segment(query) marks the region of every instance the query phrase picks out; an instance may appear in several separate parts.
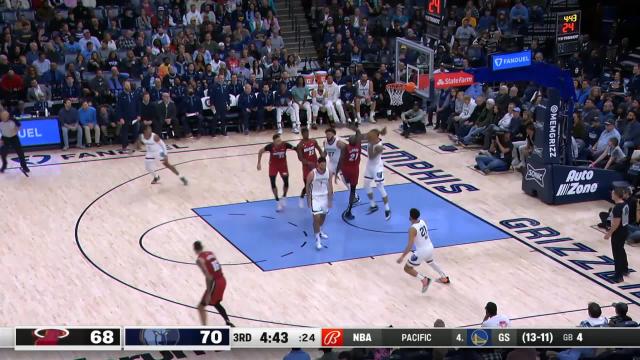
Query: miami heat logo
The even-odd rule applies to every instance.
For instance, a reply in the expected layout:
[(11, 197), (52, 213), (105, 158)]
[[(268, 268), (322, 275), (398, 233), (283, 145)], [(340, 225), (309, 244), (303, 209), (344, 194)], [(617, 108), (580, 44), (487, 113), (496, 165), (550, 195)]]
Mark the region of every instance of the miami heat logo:
[(33, 331), (34, 339), (34, 345), (58, 345), (59, 340), (64, 338), (69, 335), (69, 330), (62, 328), (39, 328)]

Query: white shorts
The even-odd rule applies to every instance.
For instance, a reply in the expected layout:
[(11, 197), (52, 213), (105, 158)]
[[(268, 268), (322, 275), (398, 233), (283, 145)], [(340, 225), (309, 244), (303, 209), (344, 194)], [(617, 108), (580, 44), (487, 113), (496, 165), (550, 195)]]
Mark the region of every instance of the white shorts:
[(425, 262), (429, 262), (433, 260), (433, 247), (430, 247), (417, 252), (413, 251), (410, 258), (408, 259), (406, 264), (410, 266), (418, 266), (422, 263)]
[(335, 177), (337, 174), (337, 170), (338, 162), (334, 162), (329, 160), (330, 161), (327, 161), (328, 168), (330, 172), (331, 175), (332, 173)]
[(320, 195), (318, 196), (312, 196), (311, 205), (312, 214), (315, 215), (327, 214), (329, 209), (328, 204), (328, 195)]
[(367, 166), (365, 170), (364, 178), (370, 180), (377, 182), (384, 182), (384, 168), (382, 167), (378, 167), (374, 168), (369, 166)]

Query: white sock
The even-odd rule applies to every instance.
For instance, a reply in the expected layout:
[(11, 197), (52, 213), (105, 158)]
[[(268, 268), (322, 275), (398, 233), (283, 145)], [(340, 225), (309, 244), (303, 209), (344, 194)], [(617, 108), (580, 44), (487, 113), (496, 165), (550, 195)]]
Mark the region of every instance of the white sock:
[(422, 281), (425, 277), (425, 276), (419, 273), (416, 275), (417, 278)]
[(390, 207), (388, 202), (384, 204), (384, 207), (386, 211), (390, 211)]
[(439, 277), (446, 277), (445, 273), (443, 271), (435, 261), (433, 261), (428, 263), (432, 268), (435, 271), (441, 276)]
[(370, 199), (370, 207), (375, 207), (377, 206), (374, 200), (372, 199)]
[(316, 241), (320, 241), (320, 232), (316, 233), (315, 232), (315, 237)]

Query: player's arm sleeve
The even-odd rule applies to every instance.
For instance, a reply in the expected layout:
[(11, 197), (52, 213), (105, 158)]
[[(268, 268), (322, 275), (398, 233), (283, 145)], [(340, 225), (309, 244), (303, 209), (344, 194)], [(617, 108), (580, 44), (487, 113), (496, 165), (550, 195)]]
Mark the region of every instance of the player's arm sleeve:
[(294, 146), (289, 143), (285, 143), (287, 144), (285, 145), (287, 149), (296, 149)]

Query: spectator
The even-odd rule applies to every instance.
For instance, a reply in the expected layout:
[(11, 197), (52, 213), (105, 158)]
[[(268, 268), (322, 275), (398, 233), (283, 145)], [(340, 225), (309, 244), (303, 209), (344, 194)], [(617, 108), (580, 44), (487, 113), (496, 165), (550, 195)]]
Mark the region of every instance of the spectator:
[(436, 123), (435, 128), (440, 132), (444, 131), (446, 126), (446, 122), (449, 117), (451, 108), (450, 104), (451, 100), (451, 91), (447, 89), (439, 91), (438, 98), (436, 108)]
[(25, 87), (22, 77), (14, 72), (14, 70), (10, 70), (0, 78), (0, 94), (4, 100), (5, 99), (17, 100), (22, 97)]
[(591, 167), (615, 170), (617, 171), (624, 172), (626, 169), (626, 157), (622, 149), (618, 146), (619, 142), (617, 138), (613, 137), (608, 140), (608, 144), (605, 150), (596, 160), (591, 163)]
[[(224, 83), (224, 74), (220, 74), (216, 76), (216, 81), (209, 93), (212, 100), (211, 102), (214, 107), (217, 118), (220, 123), (222, 128), (222, 132), (223, 136), (227, 136), (227, 121), (226, 114), (230, 104), (229, 93), (227, 86)], [(213, 136), (215, 136), (215, 128), (212, 123), (211, 130)]]
[(94, 97), (95, 102), (100, 104), (107, 103), (111, 102), (113, 98), (110, 90), (109, 85), (106, 80), (101, 69), (98, 69), (94, 78), (89, 81), (87, 93)]
[(494, 99), (488, 99), (486, 102), (486, 106), (478, 116), (474, 124), (470, 129), (466, 136), (461, 139), (461, 142), (465, 145), (470, 145), (477, 138), (481, 136), (484, 131), (488, 128), (488, 126), (493, 124), (496, 113), (495, 112), (496, 108)]
[(58, 118), (61, 124), (64, 145), (63, 150), (69, 150), (69, 132), (76, 132), (77, 137), (77, 141), (76, 143), (78, 148), (84, 148), (82, 142), (83, 130), (79, 122), (80, 121), (78, 112), (72, 105), (71, 100), (67, 98), (63, 103), (63, 107), (58, 114)]
[(291, 92), (287, 88), (286, 84), (284, 82), (280, 82), (278, 91), (277, 91), (275, 96), (276, 112), (276, 120), (277, 130), (278, 134), (282, 134), (282, 115), (286, 113), (291, 117), (291, 121), (293, 125), (293, 131), (295, 134), (299, 133), (300, 129), (299, 113), (294, 110), (292, 105), (293, 99)]
[(625, 155), (630, 156), (633, 150), (635, 150), (640, 144), (640, 123), (638, 123), (636, 113), (632, 111), (628, 111), (626, 119), (627, 123), (620, 142), (623, 146), (623, 150)]
[(137, 139), (140, 127), (140, 101), (132, 89), (130, 81), (125, 81), (124, 86), (124, 91), (119, 96), (116, 103), (116, 111), (118, 118), (120, 142), (123, 150), (127, 150), (129, 143), (129, 135), (132, 134), (132, 139)]
[(257, 111), (257, 100), (252, 92), (252, 88), (250, 84), (245, 84), (243, 93), (239, 95), (238, 104), (238, 110), (240, 111), (242, 122), (242, 128), (245, 135), (249, 134), (250, 119), (254, 118), (255, 119)]
[(456, 40), (457, 40), (462, 44), (466, 46), (470, 44), (472, 40), (476, 38), (476, 33), (474, 29), (470, 24), (468, 18), (466, 18), (462, 21), (462, 25), (456, 29), (455, 36)]
[[(353, 85), (353, 81), (351, 77), (346, 78), (346, 83), (340, 90), (340, 94), (339, 99), (336, 103), (336, 106), (340, 121), (344, 124), (346, 122), (350, 124), (355, 121), (356, 121), (357, 117), (355, 115), (355, 105), (356, 89)], [(346, 114), (350, 115), (347, 118)]]
[[(459, 129), (464, 123), (468, 121), (476, 107), (477, 106), (475, 100), (468, 95), (463, 95), (463, 102), (462, 109), (459, 115), (455, 116), (450, 119), (451, 123), (447, 128), (454, 128), (454, 134), (457, 134)], [(458, 140), (456, 135), (450, 135), (454, 142)]]
[(183, 25), (187, 26), (188, 25), (192, 23), (192, 19), (195, 19), (196, 23), (199, 27), (203, 22), (203, 18), (200, 12), (197, 8), (195, 3), (191, 3), (189, 11), (183, 16)]
[(581, 321), (579, 325), (581, 327), (605, 327), (608, 325), (608, 321), (606, 317), (602, 316), (602, 311), (600, 305), (594, 302), (589, 303), (587, 308), (589, 317), (585, 320)]
[(58, 70), (58, 63), (52, 62), (48, 71), (47, 71), (41, 76), (40, 81), (51, 89), (52, 98), (60, 98), (65, 76), (62, 72)]
[(628, 86), (628, 90), (631, 96), (637, 99), (640, 95), (640, 64), (636, 64), (633, 68), (633, 76), (630, 80)]
[(161, 134), (162, 130), (162, 125), (159, 117), (158, 110), (158, 104), (151, 101), (151, 95), (147, 92), (143, 92), (142, 99), (140, 107), (140, 115), (142, 123), (141, 127), (147, 126), (151, 126), (155, 134)]
[(79, 121), (83, 129), (85, 137), (86, 145), (90, 147), (92, 146), (91, 136), (91, 132), (93, 129), (95, 136), (95, 142), (92, 144), (100, 148), (101, 144), (101, 129), (97, 121), (97, 116), (95, 108), (89, 105), (88, 101), (84, 100), (78, 112)]
[(426, 113), (420, 107), (420, 103), (417, 101), (415, 101), (411, 109), (402, 113), (401, 118), (403, 122), (402, 124), (403, 136), (408, 138), (411, 133), (419, 134), (420, 133), (425, 133), (426, 131), (425, 122), (426, 124)]
[(282, 359), (285, 360), (309, 360), (311, 359), (308, 353), (298, 348), (294, 348)]
[(633, 321), (632, 318), (627, 315), (628, 309), (628, 305), (622, 302), (621, 302), (611, 304), (615, 309), (616, 315), (610, 318), (608, 322), (608, 326), (613, 327), (636, 327), (638, 326), (637, 322)]
[(319, 358), (316, 360), (338, 360), (338, 354), (334, 352), (332, 348), (321, 348), (323, 349), (319, 349), (322, 351), (323, 355)]
[(40, 52), (37, 59), (31, 64), (34, 66), (37, 72), (38, 76), (41, 76), (50, 69), (51, 62), (50, 60), (46, 58), (46, 54), (44, 52)]
[(510, 168), (512, 160), (513, 145), (511, 141), (511, 134), (508, 132), (498, 132), (492, 141), (490, 146), (488, 155), (478, 155), (476, 158), (476, 164), (475, 168), (481, 171), (487, 175), (493, 171), (506, 171)]
[(97, 122), (100, 127), (102, 136), (110, 141), (113, 139), (113, 135), (118, 136), (118, 126), (116, 117), (112, 108), (108, 105), (100, 105), (97, 117)]
[(504, 315), (497, 313), (497, 305), (492, 302), (488, 302), (485, 307), (486, 312), (484, 319), (482, 323), (482, 327), (497, 328), (504, 328), (510, 326), (510, 321), (508, 317)]
[(509, 17), (510, 17), (512, 24), (512, 28), (517, 30), (518, 33), (522, 34), (526, 32), (529, 20), (529, 13), (527, 8), (522, 2), (522, 0), (514, 0), (514, 6), (511, 8)]
[(257, 95), (257, 125), (258, 131), (264, 130), (265, 122), (267, 115), (275, 117), (275, 102), (274, 93), (272, 92), (268, 83), (263, 83), (262, 87), (262, 91)]
[(61, 92), (61, 97), (64, 99), (69, 99), (73, 102), (77, 101), (80, 96), (80, 87), (76, 83), (73, 76), (66, 76), (65, 83), (62, 87)]
[(311, 126), (313, 129), (317, 129), (317, 125), (315, 123), (315, 118), (312, 116), (313, 112), (311, 107), (311, 103), (307, 101), (311, 96), (310, 90), (306, 87), (304, 79), (300, 75), (296, 80), (296, 86), (291, 89), (292, 100), (293, 100), (291, 105), (295, 113), (299, 113), (302, 108), (306, 112), (307, 126)]
[(525, 140), (521, 141), (515, 142), (513, 144), (515, 155), (512, 165), (516, 170), (523, 168), (527, 158), (530, 156), (533, 151), (535, 142), (535, 134), (536, 130), (535, 125), (531, 123), (526, 128), (526, 136)]
[(202, 135), (206, 131), (203, 126), (202, 105), (200, 97), (195, 94), (195, 90), (193, 86), (189, 85), (187, 88), (187, 96), (180, 102), (182, 118), (182, 127), (186, 137), (191, 137), (193, 133), (193, 123), (195, 123), (198, 130), (198, 137)]
[[(615, 138), (619, 141), (621, 140), (621, 136), (611, 120), (607, 120), (609, 121), (605, 121), (605, 129), (601, 130), (596, 142), (591, 146), (589, 155), (591, 159), (595, 159), (599, 157), (606, 151), (608, 145), (611, 138)], [(598, 130), (597, 126), (592, 125), (592, 128), (589, 136), (591, 139), (592, 134), (596, 134)], [(594, 118), (592, 122), (597, 121), (598, 118)]]
[(31, 86), (27, 92), (27, 101), (32, 102), (41, 102), (50, 101), (52, 98), (51, 90), (47, 86), (40, 84), (35, 79), (31, 81)]
[(167, 128), (168, 132), (172, 138), (181, 136), (176, 131), (178, 123), (177, 114), (177, 108), (175, 104), (171, 99), (170, 95), (167, 91), (162, 94), (162, 101), (158, 105), (158, 111), (161, 121), (163, 128)]

